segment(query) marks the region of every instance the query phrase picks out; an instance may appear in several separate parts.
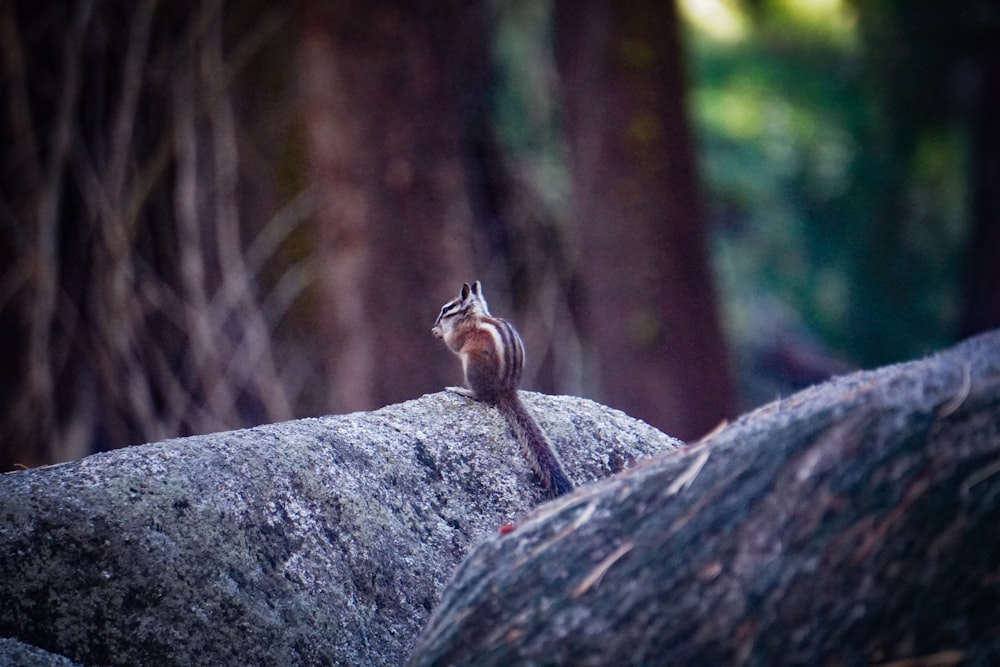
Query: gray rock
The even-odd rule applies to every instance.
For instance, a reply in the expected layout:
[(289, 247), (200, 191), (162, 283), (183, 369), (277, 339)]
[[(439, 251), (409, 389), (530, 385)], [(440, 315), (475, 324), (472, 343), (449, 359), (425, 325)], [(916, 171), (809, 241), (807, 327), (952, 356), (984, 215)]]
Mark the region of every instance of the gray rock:
[[(126, 448), (71, 463), (0, 475), (0, 633), (90, 665), (401, 664), (454, 568), (470, 548), (546, 499), (496, 409), (442, 392), (372, 412), (297, 421)], [(547, 430), (571, 477), (580, 484), (618, 472), (638, 459), (679, 446), (679, 442), (619, 412), (582, 399), (524, 394), (525, 400)], [(13, 655), (0, 646), (0, 662)]]
[(54, 654), (39, 648), (14, 639), (0, 637), (0, 665), (8, 667), (77, 667), (78, 664), (60, 655)]
[(923, 360), (843, 376), (760, 408), (700, 442), (656, 458), (532, 512), (512, 535), (492, 538), (477, 547), (462, 563), (414, 649), (412, 665), (867, 665), (1000, 665), (1000, 332), (992, 332)]

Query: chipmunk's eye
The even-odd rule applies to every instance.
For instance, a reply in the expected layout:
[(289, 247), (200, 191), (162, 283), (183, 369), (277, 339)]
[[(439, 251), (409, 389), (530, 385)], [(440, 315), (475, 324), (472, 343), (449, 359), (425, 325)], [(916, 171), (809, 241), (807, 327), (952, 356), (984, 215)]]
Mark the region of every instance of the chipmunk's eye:
[(438, 320), (456, 314), (460, 310), (461, 302), (457, 301), (453, 301), (444, 305), (441, 310)]

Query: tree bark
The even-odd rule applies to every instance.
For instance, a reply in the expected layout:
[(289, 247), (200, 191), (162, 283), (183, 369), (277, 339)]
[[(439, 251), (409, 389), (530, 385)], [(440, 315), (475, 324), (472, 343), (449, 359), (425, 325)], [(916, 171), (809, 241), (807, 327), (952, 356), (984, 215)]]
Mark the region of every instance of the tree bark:
[(763, 407), (679, 453), (666, 455), (534, 511), (512, 534), (483, 544), (462, 564), (417, 644), (412, 665), (605, 664), (886, 664), (987, 665), (1000, 661), (1000, 540), (1000, 332), (995, 330), (928, 359), (845, 376)]
[(734, 412), (735, 396), (716, 308), (716, 297), (707, 257), (704, 218), (699, 201), (691, 132), (683, 103), (685, 88), (675, 3), (646, 0), (556, 2), (557, 58), (561, 76), (574, 186), (575, 211), (579, 232), (579, 264), (585, 290), (588, 334), (597, 353), (601, 399), (682, 438), (697, 437)]
[(466, 186), (462, 150), (464, 72), (478, 69), (462, 63), (473, 53), (481, 24), (475, 20), (475, 6), (457, 2), (309, 2), (303, 14), (302, 78), (312, 180), (321, 199), (315, 220), (320, 241), (322, 328), (326, 343), (331, 408), (336, 411), (361, 410), (412, 397), (454, 381), (450, 365), (431, 362), (441, 347), (429, 332), (436, 310), (471, 276), (470, 204)]
[(979, 76), (976, 105), (973, 118), (971, 150), (972, 154), (971, 178), (972, 232), (970, 240), (963, 309), (960, 330), (963, 335), (973, 335), (1000, 326), (1000, 262), (997, 257), (1000, 250), (1000, 190), (997, 186), (1000, 181), (1000, 22), (994, 16), (977, 35), (981, 51), (977, 63)]

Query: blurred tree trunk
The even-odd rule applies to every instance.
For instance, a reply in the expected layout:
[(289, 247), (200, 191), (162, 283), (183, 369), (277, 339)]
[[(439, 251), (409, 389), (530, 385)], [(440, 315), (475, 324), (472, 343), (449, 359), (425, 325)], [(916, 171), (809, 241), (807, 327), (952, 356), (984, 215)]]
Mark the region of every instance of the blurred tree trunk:
[[(960, 335), (966, 336), (1000, 327), (1000, 187), (1000, 67), (1000, 19), (994, 11), (983, 25), (976, 41), (979, 46), (977, 96), (971, 128), (972, 176), (971, 188), (972, 226)], [(995, 9), (1000, 3), (992, 2)]]
[(436, 311), (470, 276), (470, 232), (463, 131), (485, 76), (489, 46), (481, 3), (304, 2), (104, 3), (84, 1), (73, 4), (0, 2), (0, 168), (0, 374), (0, 469), (76, 458), (97, 449), (291, 418), (295, 415), (373, 407), (456, 382), (457, 367), (429, 332)]
[(320, 198), (315, 220), (320, 241), (321, 295), (320, 337), (324, 339), (331, 408), (337, 411), (361, 410), (412, 397), (455, 381), (454, 365), (436, 362), (441, 346), (429, 333), (438, 307), (471, 278), (470, 206), (462, 155), (463, 89), (476, 85), (465, 74), (481, 70), (473, 65), (486, 41), (475, 3), (367, 1), (307, 2), (302, 15), (301, 74), (308, 157), (312, 180)]
[(716, 295), (708, 263), (704, 219), (699, 202), (691, 133), (683, 101), (686, 92), (675, 4), (653, 0), (604, 1), (556, 2), (557, 62), (561, 73), (573, 175), (580, 248), (579, 265), (586, 294), (589, 336), (597, 351), (603, 400), (684, 439), (698, 436), (735, 411), (734, 390), (716, 308)]

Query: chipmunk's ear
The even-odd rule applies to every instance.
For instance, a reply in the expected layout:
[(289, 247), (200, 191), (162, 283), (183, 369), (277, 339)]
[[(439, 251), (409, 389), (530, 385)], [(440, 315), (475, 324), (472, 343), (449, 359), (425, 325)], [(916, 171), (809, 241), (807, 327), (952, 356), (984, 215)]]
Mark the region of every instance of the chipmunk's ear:
[(461, 299), (464, 300), (468, 299), (470, 295), (470, 287), (468, 283), (463, 283), (463, 285), (460, 296)]
[(478, 279), (473, 285), (471, 290), (474, 295), (478, 297), (482, 297), (482, 287), (481, 283)]

